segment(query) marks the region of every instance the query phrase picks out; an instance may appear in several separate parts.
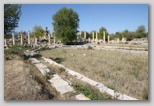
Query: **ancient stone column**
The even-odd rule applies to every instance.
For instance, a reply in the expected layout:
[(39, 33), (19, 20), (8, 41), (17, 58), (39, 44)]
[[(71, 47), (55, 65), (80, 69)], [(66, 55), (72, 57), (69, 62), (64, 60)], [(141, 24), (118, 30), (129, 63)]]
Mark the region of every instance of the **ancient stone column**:
[(92, 41), (94, 42), (94, 33), (93, 31)]
[(110, 36), (108, 34), (108, 43), (110, 43)]
[(37, 38), (35, 38), (35, 45), (37, 45)]
[(31, 41), (30, 43), (30, 31), (28, 31), (28, 43), (30, 46)]
[(4, 46), (7, 46), (6, 41), (6, 39), (4, 39)]
[(55, 44), (55, 33), (54, 35), (54, 46)]
[(86, 39), (86, 32), (84, 32), (84, 39)]
[(21, 38), (20, 36), (21, 40), (20, 44), (21, 42), (21, 45), (23, 45), (23, 41), (22, 30), (20, 34)]
[(96, 36), (95, 41), (97, 45), (98, 42), (98, 33), (96, 31)]
[(49, 45), (51, 41), (51, 37), (49, 32), (48, 34), (48, 41)]
[(105, 31), (103, 31), (103, 41), (105, 44)]
[(13, 45), (15, 45), (14, 33), (14, 31), (12, 31), (12, 35)]
[(119, 38), (117, 38), (117, 43), (119, 43)]
[(96, 31), (96, 39), (98, 39), (98, 33)]

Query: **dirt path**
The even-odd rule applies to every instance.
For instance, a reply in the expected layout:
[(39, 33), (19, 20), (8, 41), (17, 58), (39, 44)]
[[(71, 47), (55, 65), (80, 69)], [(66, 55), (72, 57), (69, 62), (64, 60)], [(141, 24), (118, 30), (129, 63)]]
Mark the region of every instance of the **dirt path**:
[(13, 59), (9, 60), (5, 60), (4, 69), (4, 99), (7, 100), (50, 100), (55, 99), (55, 96), (53, 94), (49, 93), (47, 89), (37, 81), (34, 78), (34, 73), (31, 72), (34, 70), (35, 70), (32, 65), (24, 62), (20, 57), (16, 56)]

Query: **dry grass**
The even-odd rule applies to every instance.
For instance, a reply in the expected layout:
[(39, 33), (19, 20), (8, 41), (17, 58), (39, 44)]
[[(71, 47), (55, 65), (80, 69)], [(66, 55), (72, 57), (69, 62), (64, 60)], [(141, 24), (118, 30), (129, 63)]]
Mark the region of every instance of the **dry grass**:
[(60, 63), (67, 67), (84, 75), (94, 80), (101, 82), (110, 88), (133, 97), (135, 97), (139, 99), (147, 99), (148, 95), (148, 56), (143, 54), (136, 54), (126, 53), (118, 51), (94, 50), (88, 50), (68, 49), (55, 49), (53, 50), (41, 51), (41, 54), (46, 57), (54, 59), (57, 58), (61, 58), (64, 60)]
[(57, 67), (57, 66), (49, 64), (49, 63), (44, 61), (43, 59), (39, 59), (39, 61), (40, 61), (47, 66), (52, 69), (55, 70), (55, 71), (60, 77), (68, 82), (69, 82), (69, 83), (75, 90), (76, 91), (70, 92), (65, 94), (64, 96), (66, 100), (76, 100), (75, 95), (82, 93), (83, 94), (87, 97), (91, 99), (92, 100), (112, 100), (115, 98), (112, 98), (108, 95), (105, 93), (103, 93), (103, 94), (99, 92), (99, 90), (84, 82), (79, 80), (80, 79), (77, 79), (70, 75), (66, 72), (65, 73), (65, 69)]
[(39, 71), (33, 65), (28, 63), (28, 60), (27, 62), (23, 60), (20, 56), (14, 55), (13, 55), (11, 59), (12, 60), (5, 60), (4, 63), (5, 63), (4, 66), (4, 99), (7, 100), (50, 100), (57, 99), (58, 96), (54, 89), (50, 87), (50, 84), (48, 84)]

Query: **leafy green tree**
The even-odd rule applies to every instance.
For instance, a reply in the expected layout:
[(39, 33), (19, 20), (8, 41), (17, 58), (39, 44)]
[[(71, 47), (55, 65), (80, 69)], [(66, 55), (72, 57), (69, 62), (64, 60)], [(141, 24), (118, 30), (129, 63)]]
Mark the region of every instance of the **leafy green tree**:
[(136, 34), (136, 38), (139, 38), (146, 37), (146, 29), (144, 25), (141, 25), (137, 27)]
[(122, 35), (122, 37), (126, 37), (128, 35), (129, 31), (127, 29), (125, 30), (121, 33)]
[(4, 33), (5, 35), (11, 32), (11, 30), (14, 30), (17, 26), (18, 28), (18, 22), (20, 18), (21, 14), (21, 5), (15, 4), (4, 4)]
[(105, 40), (107, 41), (108, 32), (106, 28), (105, 27), (101, 27), (99, 30), (98, 37), (98, 39), (103, 39), (103, 33), (105, 30)]
[(96, 32), (97, 31), (93, 30), (89, 33), (89, 36), (92, 40), (93, 36), (93, 31), (94, 33), (95, 38), (96, 36)]
[(43, 36), (43, 32), (44, 32), (43, 28), (40, 26), (35, 25), (33, 28), (32, 35), (34, 38), (38, 38), (42, 36)]
[(55, 34), (57, 39), (59, 39), (65, 44), (69, 42), (73, 42), (71, 41), (76, 40), (78, 31), (77, 29), (79, 26), (79, 16), (73, 9), (69, 9), (64, 7), (65, 8), (60, 9), (57, 13), (52, 16), (54, 17), (52, 17), (54, 22), (52, 23), (53, 25)]

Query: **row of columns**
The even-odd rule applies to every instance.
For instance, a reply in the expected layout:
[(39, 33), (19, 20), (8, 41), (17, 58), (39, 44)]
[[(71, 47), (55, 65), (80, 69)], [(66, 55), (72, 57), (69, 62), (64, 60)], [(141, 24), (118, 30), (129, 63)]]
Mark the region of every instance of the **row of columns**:
[[(96, 31), (96, 38), (94, 40), (94, 31), (92, 34), (92, 42), (96, 41), (97, 43), (98, 37), (98, 33)], [(103, 31), (103, 41), (105, 44), (105, 31)], [(108, 34), (108, 44), (110, 41), (110, 36)], [(84, 32), (84, 39), (86, 39), (86, 32)], [(81, 34), (83, 32), (80, 32), (80, 36)], [(88, 40), (90, 41), (90, 37)]]
[[(14, 31), (12, 31), (12, 42), (14, 46), (15, 44), (15, 40)], [(20, 36), (20, 44), (23, 45), (23, 36), (21, 31)], [(30, 35), (30, 31), (28, 31), (28, 44), (30, 45), (31, 44)], [(51, 37), (49, 33), (48, 35), (48, 42), (50, 45), (51, 41)], [(4, 45), (6, 46), (7, 45), (6, 40), (5, 38), (4, 40)], [(37, 44), (37, 38), (34, 39), (35, 44)], [(55, 42), (55, 35), (54, 37), (54, 44)]]

